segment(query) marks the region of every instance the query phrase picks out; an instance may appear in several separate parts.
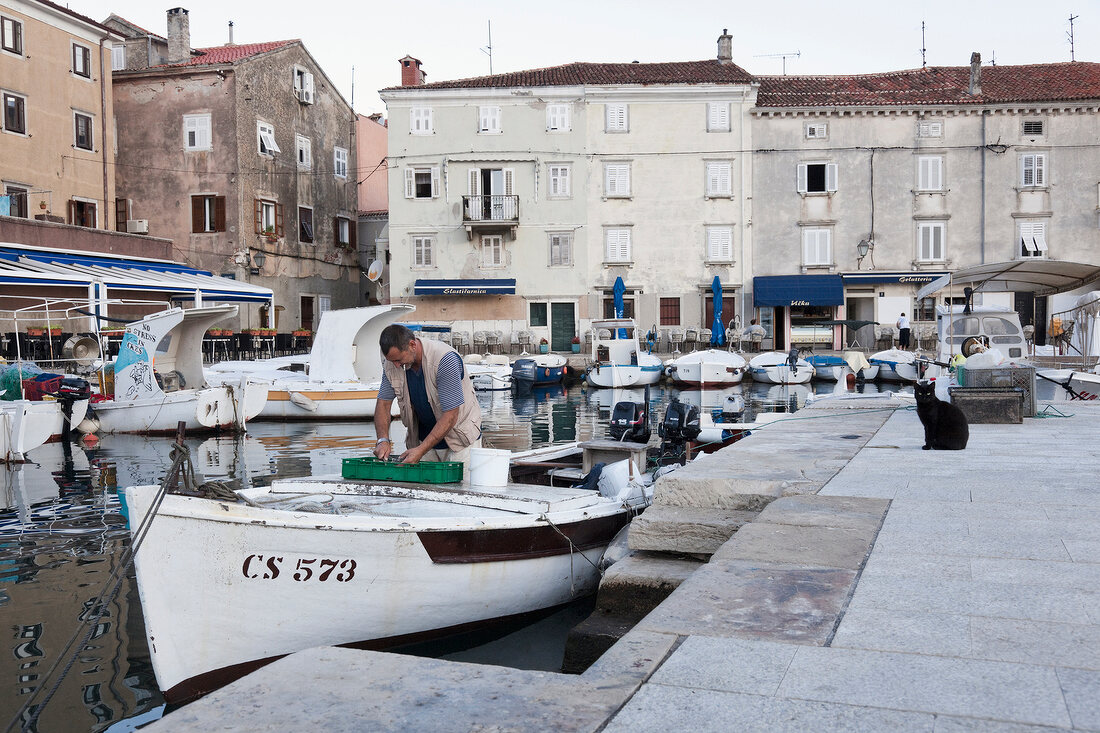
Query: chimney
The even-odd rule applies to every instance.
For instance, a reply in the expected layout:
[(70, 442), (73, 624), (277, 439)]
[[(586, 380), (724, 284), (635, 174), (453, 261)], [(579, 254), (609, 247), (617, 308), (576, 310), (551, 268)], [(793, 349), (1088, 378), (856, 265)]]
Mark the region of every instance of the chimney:
[(178, 7), (167, 10), (168, 63), (180, 63), (190, 59), (189, 15), (188, 10)]
[(728, 29), (723, 29), (723, 33), (718, 39), (718, 53), (717, 58), (720, 63), (732, 63), (732, 37), (728, 33)]
[(230, 20), (228, 23), (228, 44), (226, 45), (233, 46), (234, 44), (234, 21)]
[(401, 71), (401, 86), (418, 86), (424, 83), (426, 75), (421, 69), (421, 61), (408, 55), (399, 60)]
[(982, 94), (981, 89), (981, 54), (975, 51), (971, 56), (971, 62), (969, 88), (969, 94), (972, 96), (979, 96)]

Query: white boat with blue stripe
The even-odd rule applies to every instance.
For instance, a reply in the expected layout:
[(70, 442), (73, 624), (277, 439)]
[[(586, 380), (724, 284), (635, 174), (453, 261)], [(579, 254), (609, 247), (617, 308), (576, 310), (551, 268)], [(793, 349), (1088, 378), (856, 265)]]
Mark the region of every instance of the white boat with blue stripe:
[(592, 327), (592, 362), (584, 377), (590, 386), (606, 388), (640, 387), (657, 383), (661, 376), (663, 367), (660, 359), (641, 348), (636, 325), (631, 318), (593, 320)]

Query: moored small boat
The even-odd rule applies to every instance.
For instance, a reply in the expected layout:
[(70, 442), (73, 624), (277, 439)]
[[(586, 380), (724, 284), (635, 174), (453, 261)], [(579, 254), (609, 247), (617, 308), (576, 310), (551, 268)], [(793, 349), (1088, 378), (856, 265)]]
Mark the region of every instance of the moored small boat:
[(515, 361), (512, 366), (512, 381), (518, 386), (531, 386), (535, 387), (561, 383), (567, 371), (567, 361), (565, 357), (559, 354), (548, 354), (522, 356)]
[(586, 372), (585, 378), (589, 385), (595, 387), (616, 388), (641, 387), (658, 383), (663, 368), (659, 358), (641, 349), (636, 326), (631, 318), (601, 320), (593, 322), (592, 356), (593, 362)]
[(809, 362), (801, 358), (797, 359), (794, 369), (788, 364), (788, 357), (786, 353), (773, 351), (760, 354), (752, 359), (749, 363), (749, 373), (754, 381), (775, 384), (803, 384), (810, 381), (813, 376), (814, 368)]
[(916, 382), (918, 378), (918, 367), (916, 363), (916, 354), (910, 351), (895, 349), (890, 349), (875, 353), (869, 357), (870, 365), (879, 367), (878, 378), (885, 381), (896, 382)]
[(819, 380), (840, 382), (846, 379), (848, 374), (855, 374), (862, 368), (864, 380), (873, 381), (879, 373), (879, 366), (875, 364), (867, 364), (861, 352), (846, 352), (844, 357), (834, 355), (814, 354), (807, 357), (807, 361), (814, 367), (814, 378)]
[(474, 389), (480, 391), (511, 390), (513, 369), (507, 356), (495, 354), (469, 354), (463, 357), (464, 366), (471, 379)]
[(740, 383), (747, 368), (747, 362), (738, 354), (724, 350), (707, 349), (689, 353), (672, 360), (667, 364), (666, 369), (669, 378), (678, 386), (697, 388), (721, 388)]

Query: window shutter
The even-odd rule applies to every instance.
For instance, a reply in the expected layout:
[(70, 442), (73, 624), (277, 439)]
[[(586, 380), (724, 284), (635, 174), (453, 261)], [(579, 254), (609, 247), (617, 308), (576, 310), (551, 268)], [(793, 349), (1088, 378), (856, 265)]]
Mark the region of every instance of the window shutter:
[(259, 234), (263, 232), (262, 217), (262, 202), (258, 199), (254, 201), (254, 215), (255, 233)]
[(481, 188), (481, 173), (480, 169), (474, 168), (469, 170), (469, 179), (468, 192), (470, 196), (477, 196), (481, 195), (480, 186)]
[(204, 232), (204, 198), (197, 196), (191, 196), (192, 210), (192, 233)]
[(807, 164), (802, 163), (797, 165), (797, 191), (801, 193), (807, 192), (808, 183), (807, 182)]
[(431, 193), (433, 199), (439, 196), (440, 180), (440, 168), (434, 165), (431, 169)]
[(218, 196), (214, 198), (215, 204), (215, 231), (222, 232), (226, 231), (226, 196)]
[(1036, 248), (1040, 252), (1046, 252), (1048, 249), (1045, 239), (1045, 223), (1035, 223), (1033, 226), (1033, 237)]
[(275, 204), (275, 230), (277, 238), (283, 236), (283, 204)]
[(837, 164), (833, 163), (828, 163), (826, 166), (826, 190), (830, 192), (835, 192), (837, 189)]
[(340, 217), (334, 217), (333, 222), (333, 244), (340, 244)]
[(312, 102), (314, 91), (314, 77), (312, 73), (306, 72), (303, 76), (303, 90), (306, 94), (302, 95), (309, 101)]
[(514, 196), (514, 169), (509, 168), (507, 169), (503, 169), (504, 187), (504, 195), (509, 196)]
[(489, 117), (491, 108), (482, 105), (479, 109), (479, 131), (487, 131), (491, 129), (491, 123)]
[(357, 249), (357, 220), (353, 219), (349, 219), (348, 226), (349, 230), (348, 235), (350, 245), (353, 249)]
[(1039, 186), (1045, 185), (1045, 155), (1034, 155), (1034, 185)]
[(731, 229), (723, 227), (716, 227), (707, 230), (708, 242), (708, 249), (707, 256), (708, 260), (716, 262), (726, 262), (732, 260), (732, 234)]
[(415, 170), (410, 167), (405, 167), (405, 197), (410, 199), (415, 197)]

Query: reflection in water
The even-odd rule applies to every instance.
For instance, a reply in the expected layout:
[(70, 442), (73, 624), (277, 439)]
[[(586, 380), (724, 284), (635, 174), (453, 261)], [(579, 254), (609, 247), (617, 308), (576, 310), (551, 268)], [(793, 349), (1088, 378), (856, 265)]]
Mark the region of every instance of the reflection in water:
[[(95, 446), (48, 444), (29, 452), (30, 464), (0, 467), (0, 520), (0, 615), (8, 632), (0, 673), (9, 683), (0, 688), (0, 723), (6, 727), (32, 693), (57, 681), (46, 676), (81, 621), (95, 614), (97, 597), (120, 562), (130, 540), (116, 492), (119, 487), (161, 482), (169, 466), (172, 439), (108, 434)], [(125, 729), (160, 716), (163, 703), (152, 674), (135, 583), (130, 572), (118, 596), (108, 604), (88, 646), (81, 653), (40, 717), (40, 731), (102, 731), (117, 725)], [(236, 488), (269, 484), (273, 478), (339, 473), (342, 458), (367, 455), (375, 443), (372, 422), (259, 424), (251, 423), (247, 436), (186, 439), (199, 481), (221, 479)], [(518, 449), (604, 437), (614, 403), (644, 400), (644, 390), (594, 390), (556, 385), (513, 395), (507, 392), (479, 393), (485, 446)], [(726, 389), (698, 392), (651, 388), (651, 420), (659, 420), (671, 395), (700, 407), (702, 413), (720, 407), (727, 393), (742, 393), (749, 412), (798, 410), (809, 396), (811, 387), (745, 384)], [(558, 662), (530, 656), (529, 644), (517, 642), (481, 647), (470, 659), (552, 670)], [(391, 432), (399, 446), (404, 440), (403, 428), (396, 422)]]

